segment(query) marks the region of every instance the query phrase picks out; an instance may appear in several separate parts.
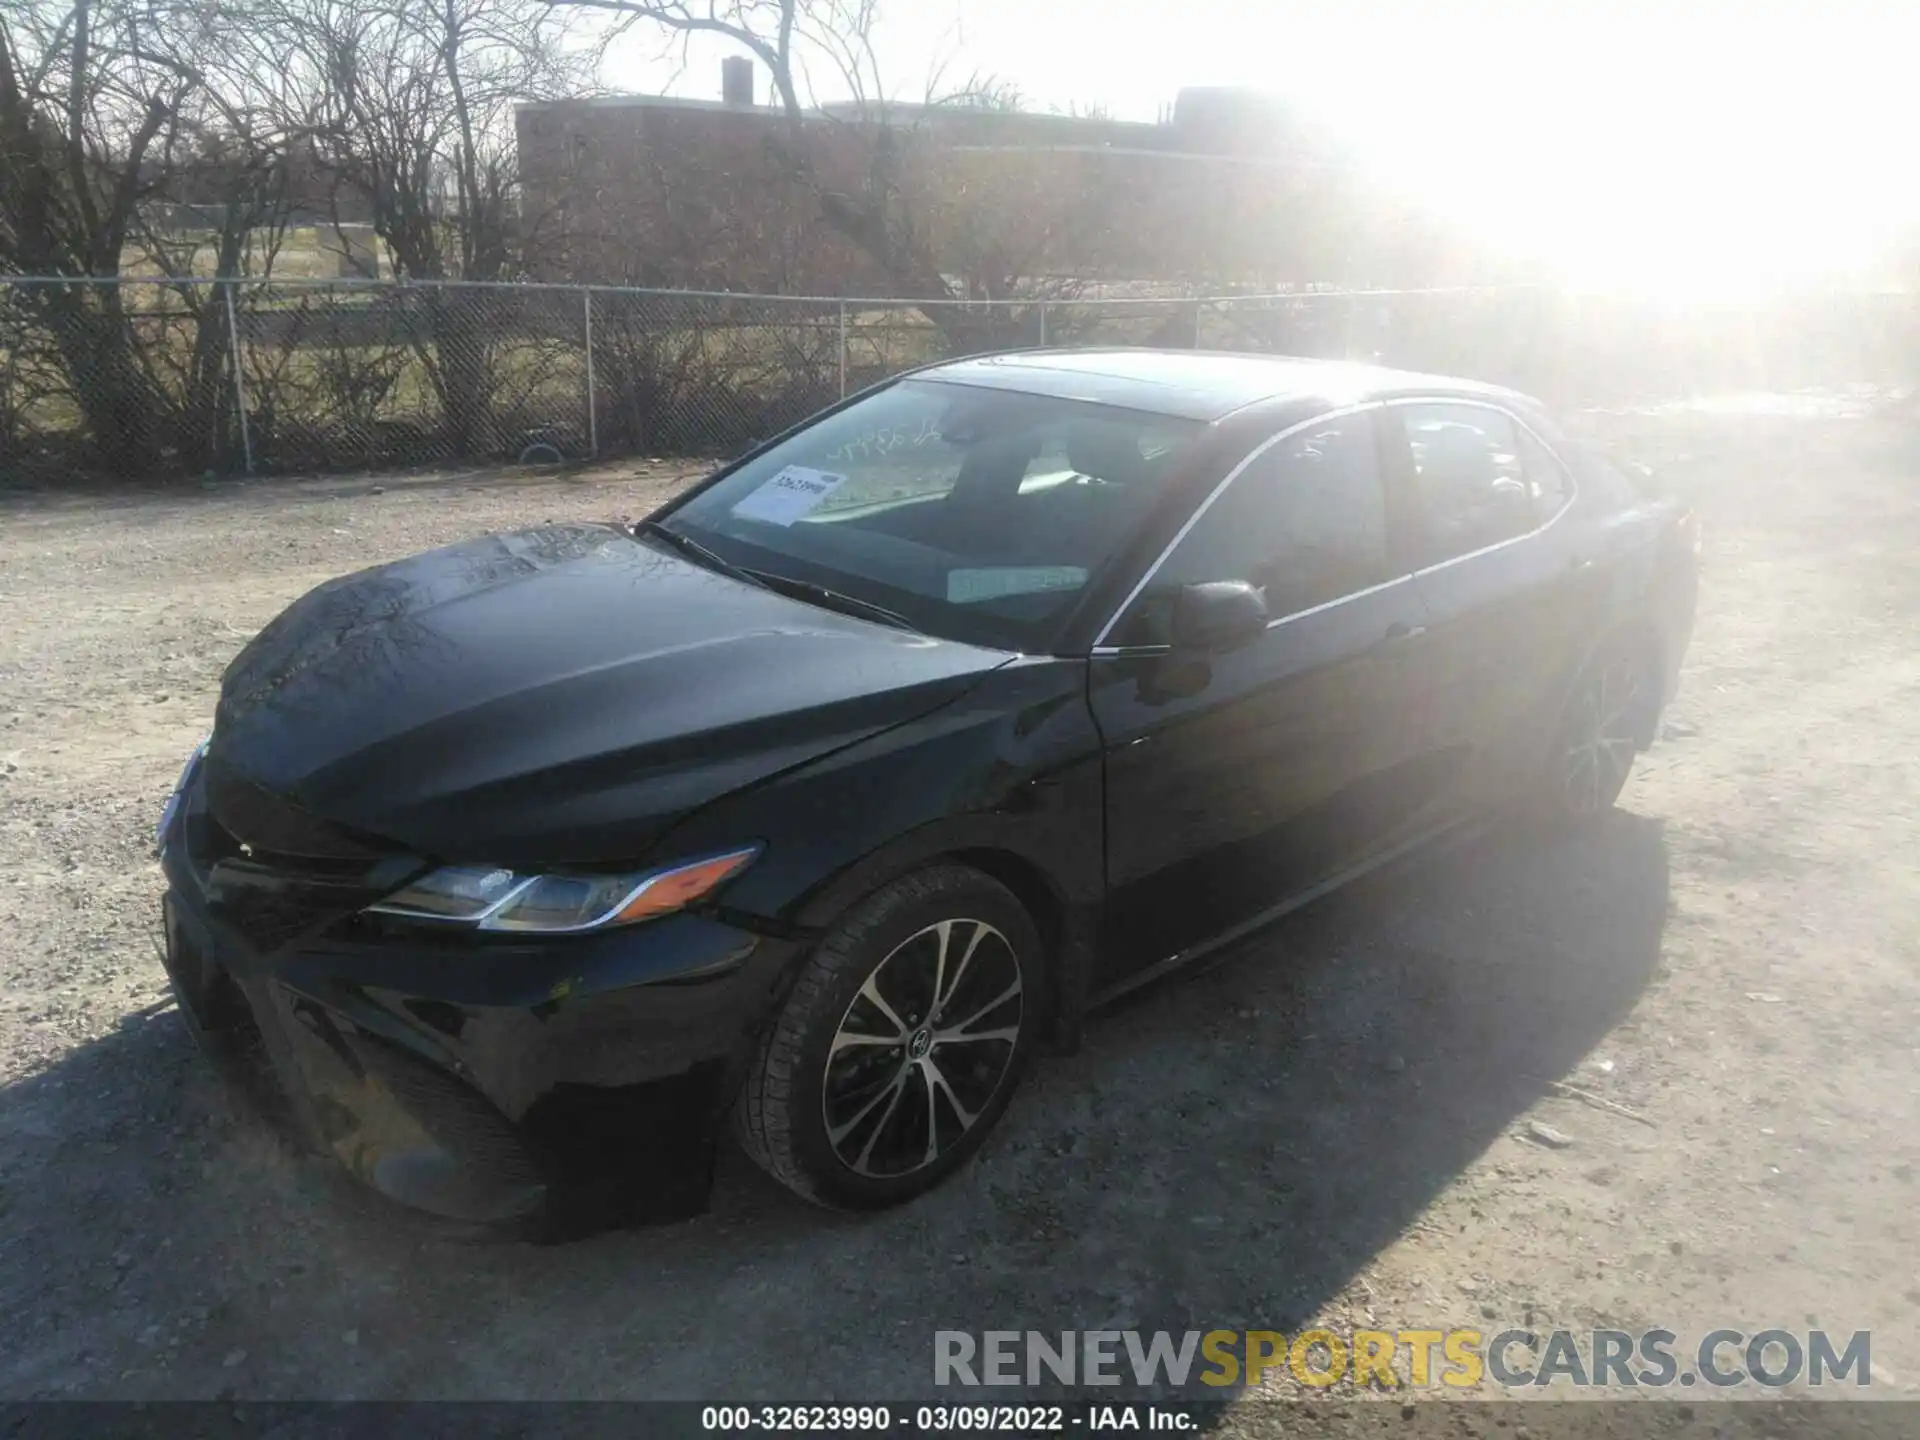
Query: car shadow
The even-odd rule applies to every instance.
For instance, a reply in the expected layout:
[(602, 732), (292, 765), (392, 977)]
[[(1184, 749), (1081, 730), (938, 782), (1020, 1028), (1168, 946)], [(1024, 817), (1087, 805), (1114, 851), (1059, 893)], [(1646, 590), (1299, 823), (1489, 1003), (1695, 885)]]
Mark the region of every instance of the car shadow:
[[(846, 1217), (806, 1207), (730, 1151), (710, 1213), (691, 1222), (551, 1247), (468, 1244), (348, 1195), (327, 1164), (294, 1158), (245, 1114), (227, 1105), (171, 1009), (144, 1010), (0, 1094), (0, 1202), (15, 1242), (0, 1248), (0, 1297), (19, 1318), (0, 1393), (131, 1396), (845, 1399), (981, 1398), (933, 1388), (935, 1331), (1293, 1329), (1344, 1294), (1371, 1257), (1416, 1226), (1435, 1198), (1628, 1014), (1658, 968), (1669, 868), (1660, 822), (1620, 812), (1585, 833), (1548, 838), (1501, 828), (1364, 881), (1281, 922), (1202, 975), (1171, 978), (1094, 1019), (1079, 1054), (1042, 1061), (978, 1160), (921, 1202), (884, 1214)], [(1432, 1322), (1427, 1315), (1382, 1315), (1387, 1326)]]

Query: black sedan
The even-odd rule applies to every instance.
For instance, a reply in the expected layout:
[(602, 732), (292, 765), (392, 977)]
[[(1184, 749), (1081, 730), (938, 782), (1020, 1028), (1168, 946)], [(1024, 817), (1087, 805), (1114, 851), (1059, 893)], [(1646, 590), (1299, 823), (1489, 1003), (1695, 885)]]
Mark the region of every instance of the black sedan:
[(1088, 1006), (1197, 958), (1351, 877), (1501, 805), (1576, 823), (1612, 806), (1672, 691), (1693, 620), (1699, 543), (1694, 517), (1610, 468), (1522, 395), (1469, 383), (1329, 362), (1134, 351), (1021, 353), (941, 364), (860, 394), (754, 451), (638, 525), (554, 525), (441, 549), (324, 584), (270, 623), (225, 673), (211, 740), (190, 762), (161, 825), (167, 963), (182, 1010), (208, 1050), (271, 1095), (302, 1137), (387, 1195), (448, 1217), (562, 1230), (699, 1209), (729, 1118), (758, 1162), (797, 1192), (829, 1205), (874, 1208), (918, 1195), (968, 1159), (1001, 1116), (1032, 1053), (1073, 1044)]

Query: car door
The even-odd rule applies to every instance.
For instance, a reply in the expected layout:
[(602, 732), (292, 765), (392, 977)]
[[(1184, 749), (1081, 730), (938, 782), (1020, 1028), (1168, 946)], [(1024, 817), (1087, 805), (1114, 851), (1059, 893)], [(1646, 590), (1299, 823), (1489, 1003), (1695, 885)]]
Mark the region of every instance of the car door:
[[(1109, 903), (1100, 981), (1112, 985), (1271, 910), (1416, 825), (1427, 804), (1417, 703), (1423, 687), (1425, 615), (1395, 526), (1379, 459), (1381, 408), (1374, 406), (1333, 413), (1271, 437), (1216, 489), (1104, 633), (1090, 664), (1090, 702), (1104, 745)], [(1263, 586), (1271, 619), (1259, 636), (1223, 654), (1187, 654), (1171, 643), (1171, 609), (1183, 586), (1239, 579)]]
[(1572, 475), (1514, 412), (1495, 404), (1455, 397), (1394, 401), (1387, 410), (1385, 463), (1409, 492), (1419, 560), (1413, 583), (1429, 615), (1431, 674), (1429, 734), (1435, 764), (1444, 774), (1441, 811), (1459, 813), (1490, 803), (1524, 782), (1540, 762), (1559, 685), (1595, 628), (1604, 603), (1601, 576), (1570, 507), (1575, 496)]

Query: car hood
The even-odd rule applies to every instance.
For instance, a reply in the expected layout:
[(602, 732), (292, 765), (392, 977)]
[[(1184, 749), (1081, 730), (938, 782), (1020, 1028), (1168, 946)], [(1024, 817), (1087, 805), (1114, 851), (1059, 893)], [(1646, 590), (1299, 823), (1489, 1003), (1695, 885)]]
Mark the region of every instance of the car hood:
[(638, 860), (674, 821), (708, 802), (947, 704), (1011, 655), (906, 632), (817, 608), (690, 563), (610, 525), (553, 525), (452, 546), (330, 581), (293, 604), (240, 652), (224, 675), (209, 762), (319, 819), (441, 858), (516, 864)]

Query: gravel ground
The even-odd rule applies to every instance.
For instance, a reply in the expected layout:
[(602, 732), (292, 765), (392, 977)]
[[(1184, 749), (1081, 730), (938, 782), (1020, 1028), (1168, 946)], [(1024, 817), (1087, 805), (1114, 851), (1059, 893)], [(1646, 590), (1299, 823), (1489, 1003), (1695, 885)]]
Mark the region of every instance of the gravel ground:
[(0, 498), (0, 1121), (0, 1396), (905, 1398), (930, 1392), (933, 1330), (1371, 1327), (1872, 1328), (1875, 1393), (1920, 1394), (1920, 1052), (1920, 894), (1914, 828), (1920, 769), (1920, 429), (1891, 417), (1777, 409), (1585, 417), (1694, 495), (1709, 529), (1702, 611), (1681, 701), (1609, 825), (1546, 846), (1499, 830), (1311, 907), (1207, 974), (1174, 982), (1094, 1023), (1082, 1054), (1043, 1062), (980, 1161), (931, 1198), (878, 1218), (812, 1211), (732, 1155), (708, 1217), (556, 1248), (460, 1244), (345, 1196), (322, 1164), (295, 1158), (223, 1100), (170, 1005), (153, 942), (160, 877), (147, 852), (151, 821), (185, 753), (208, 726), (219, 672), (244, 639), (299, 593), (333, 574), (494, 528), (642, 512), (685, 478), (667, 467), (201, 486), (149, 496)]

